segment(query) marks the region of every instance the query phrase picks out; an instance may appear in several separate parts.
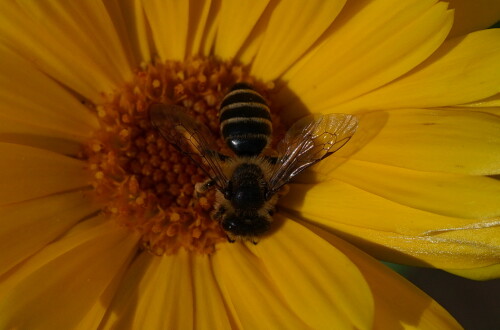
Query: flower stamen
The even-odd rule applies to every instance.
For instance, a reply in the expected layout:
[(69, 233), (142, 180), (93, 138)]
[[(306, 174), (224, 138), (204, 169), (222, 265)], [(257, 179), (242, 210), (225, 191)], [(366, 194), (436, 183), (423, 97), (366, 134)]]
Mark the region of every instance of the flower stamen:
[[(243, 66), (229, 62), (223, 63), (207, 59), (192, 59), (181, 63), (170, 61), (148, 65), (144, 70), (137, 73), (133, 82), (127, 85), (107, 102), (96, 107), (97, 116), (100, 121), (100, 128), (89, 142), (85, 150), (89, 170), (92, 174), (96, 198), (104, 204), (103, 212), (122, 225), (141, 233), (143, 246), (154, 254), (161, 255), (174, 253), (180, 248), (203, 253), (212, 253), (217, 243), (226, 241), (226, 235), (210, 215), (216, 202), (213, 190), (198, 198), (195, 195), (194, 185), (207, 179), (206, 175), (190, 159), (161, 137), (151, 124), (148, 113), (149, 104), (158, 102), (182, 106), (196, 120), (207, 125), (214, 135), (219, 136), (218, 112), (217, 107), (225, 92), (236, 82), (245, 81), (253, 84), (265, 94), (268, 87), (253, 80)], [(222, 140), (218, 139), (219, 151), (229, 153)]]

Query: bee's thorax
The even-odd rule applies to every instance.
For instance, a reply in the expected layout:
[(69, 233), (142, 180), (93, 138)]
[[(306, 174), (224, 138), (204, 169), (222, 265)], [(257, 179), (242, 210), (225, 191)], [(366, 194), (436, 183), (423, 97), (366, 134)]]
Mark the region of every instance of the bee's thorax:
[(265, 184), (264, 175), (261, 169), (258, 165), (250, 163), (241, 163), (234, 171), (229, 184), (227, 197), (235, 209), (240, 210), (255, 210), (261, 208), (265, 201)]

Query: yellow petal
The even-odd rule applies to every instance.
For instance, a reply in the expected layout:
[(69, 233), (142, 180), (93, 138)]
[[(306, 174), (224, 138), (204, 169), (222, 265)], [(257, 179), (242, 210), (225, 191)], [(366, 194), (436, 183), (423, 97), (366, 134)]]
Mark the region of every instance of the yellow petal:
[(340, 165), (336, 158), (330, 157), (314, 167), (310, 174), (317, 174), (317, 180), (324, 181), (331, 179), (337, 179), (401, 204), (439, 214), (467, 218), (490, 218), (500, 215), (500, 181), (486, 177), (455, 174), (416, 171), (397, 167), (355, 160), (349, 160)]
[(15, 116), (21, 122), (25, 122), (32, 125), (37, 125), (59, 131), (69, 137), (78, 138), (81, 142), (89, 136), (89, 131), (98, 127), (97, 117), (92, 113), (72, 94), (34, 67), (27, 61), (4, 46), (0, 44), (0, 55), (2, 59), (0, 63), (0, 95), (2, 115), (9, 118)]
[(88, 184), (87, 172), (84, 169), (84, 162), (45, 150), (13, 144), (0, 142), (0, 153), (2, 156), (2, 162), (0, 162), (0, 182), (2, 182), (2, 186), (0, 190), (0, 200), (2, 205), (26, 200), (84, 187)]
[(218, 28), (221, 15), (220, 6), (221, 8), (221, 0), (212, 0), (210, 6), (209, 13), (205, 25), (200, 47), (200, 52), (204, 57), (213, 56), (213, 50), (217, 33)]
[(452, 39), (447, 41), (427, 60), (403, 77), (381, 88), (339, 106), (337, 111), (351, 111), (363, 109), (399, 108), (412, 107), (435, 107), (462, 104), (477, 101), (496, 94), (500, 91), (500, 29), (492, 29), (472, 33), (466, 36)]
[(157, 257), (144, 253), (136, 260), (127, 274), (113, 302), (109, 316), (109, 320), (104, 328), (113, 329), (192, 329), (194, 324), (193, 315), (193, 293), (190, 262), (188, 253), (183, 250), (174, 255)]
[(47, 149), (61, 153), (74, 155), (81, 150), (81, 143), (89, 138), (90, 132), (98, 126), (96, 117), (70, 93), (45, 75), (33, 67), (26, 61), (0, 45), (0, 50), (2, 61), (0, 65), (0, 141), (29, 145)]
[(47, 3), (33, 2), (14, 3), (10, 2), (2, 2), (0, 8), (1, 17), (0, 22), (0, 35), (6, 44), (48, 75), (77, 93), (95, 102), (102, 101), (102, 92), (111, 92), (118, 86), (131, 79), (132, 72), (119, 38), (109, 17), (104, 6), (101, 2), (68, 2), (64, 1)]
[(236, 315), (244, 328), (311, 328), (315, 329), (328, 328), (369, 328), (372, 322), (372, 298), (364, 280), (356, 267), (354, 267), (348, 258), (322, 239), (305, 228), (288, 219), (276, 217), (277, 230), (268, 237), (263, 239), (256, 246), (239, 244), (223, 244), (213, 257), (215, 274), (229, 308)]
[(97, 206), (92, 204), (90, 200), (81, 192), (71, 192), (73, 193), (60, 194), (25, 202), (0, 207), (0, 249), (2, 252), (2, 257), (0, 260), (0, 274), (4, 273), (15, 265), (33, 254), (58, 237), (87, 216), (97, 211)]
[(476, 107), (481, 108), (481, 111), (487, 111), (491, 110), (488, 108), (496, 108), (496, 110), (500, 109), (500, 93), (494, 95), (484, 99), (474, 102), (461, 105), (463, 107)]
[(142, 294), (139, 289), (144, 289), (150, 281), (153, 273), (157, 270), (160, 259), (148, 252), (139, 253), (139, 254), (127, 268), (126, 272), (113, 297), (112, 303), (108, 306), (107, 313), (103, 318), (100, 327), (103, 329), (131, 329), (134, 324), (134, 320), (136, 311), (136, 305)]
[(462, 328), (451, 315), (433, 299), (396, 273), (339, 238), (316, 227), (308, 225), (310, 229), (334, 245), (343, 253), (360, 269), (373, 294), (374, 304), (374, 316), (373, 329), (460, 329)]
[(82, 150), (82, 145), (71, 139), (69, 139), (58, 131), (54, 131), (46, 128), (20, 122), (13, 117), (4, 119), (2, 114), (0, 114), (0, 141), (4, 143), (10, 143), (24, 145), (44, 149), (61, 154), (68, 155), (74, 157)]
[(252, 74), (265, 81), (274, 80), (280, 75), (303, 54), (304, 54), (319, 37), (330, 25), (343, 7), (345, 0), (328, 1), (316, 0), (306, 1), (302, 0), (279, 2), (274, 9), (258, 52), (252, 66)]
[[(264, 239), (256, 246), (249, 245), (250, 249), (261, 261), (278, 290), (283, 294), (284, 298), (297, 315), (301, 317), (306, 324), (315, 329), (331, 327), (340, 329), (352, 326), (356, 328), (365, 328), (372, 322), (372, 298), (359, 271), (344, 254), (340, 253), (337, 249), (304, 227), (289, 219), (276, 217), (276, 224), (282, 223), (269, 239)], [(332, 314), (337, 316), (332, 321)]]
[(2, 313), (0, 320), (0, 327), (6, 329), (20, 328), (59, 329), (67, 329), (74, 328), (96, 302), (103, 299), (102, 295), (110, 285), (115, 285), (114, 281), (134, 254), (136, 250), (137, 238), (128, 231), (121, 228), (109, 221), (96, 218), (84, 222), (79, 225), (61, 239), (46, 247), (9, 275), (0, 285), (2, 296), (0, 300), (0, 309)]
[(138, 303), (136, 308), (137, 328), (150, 329), (189, 329), (193, 327), (193, 295), (191, 279), (187, 274), (191, 272), (188, 253), (181, 249), (176, 255), (160, 257), (157, 270), (152, 275), (152, 277), (144, 290), (140, 290), (143, 299)]
[(300, 327), (305, 327), (301, 320), (290, 308), (276, 290), (274, 285), (269, 278), (259, 259), (245, 246), (238, 243), (233, 245), (222, 244), (213, 256), (214, 274), (230, 315), (237, 329), (250, 328), (275, 328), (279, 323), (283, 328)]
[(500, 20), (500, 2), (497, 0), (476, 0), (472, 1), (468, 0), (446, 0), (450, 3), (450, 8), (454, 9), (454, 24), (449, 37), (464, 35), (471, 32), (487, 28), (491, 26)]
[[(103, 292), (98, 300), (94, 301), (94, 304), (87, 310), (85, 314), (81, 320), (75, 328), (76, 330), (101, 329), (105, 319), (106, 313), (114, 313), (114, 310), (110, 309), (111, 303), (115, 296), (117, 291), (123, 284), (122, 280), (126, 269), (128, 270), (130, 266), (131, 261), (129, 259), (128, 262), (123, 264), (123, 269), (120, 269), (112, 280), (110, 284)], [(132, 258), (136, 257), (134, 255)]]
[(187, 44), (188, 48), (187, 55), (190, 56), (199, 55), (202, 49), (204, 40), (204, 36), (207, 28), (207, 23), (209, 19), (209, 15), (211, 8), (212, 0), (196, 0), (191, 2), (189, 8), (189, 34)]
[(129, 59), (133, 67), (137, 67), (143, 62), (149, 62), (152, 60), (151, 47), (149, 44), (150, 37), (148, 33), (146, 21), (141, 0), (109, 0), (104, 3), (116, 29), (117, 33)]
[(192, 267), (191, 269), (193, 281), (194, 301), (194, 323), (196, 329), (204, 329), (209, 330), (216, 329), (220, 330), (229, 329), (234, 329), (235, 325), (227, 311), (220, 291), (214, 275), (212, 264), (210, 257), (205, 255), (192, 255)]
[(487, 280), (496, 279), (500, 278), (500, 263), (498, 263), (493, 265), (484, 267), (468, 269), (445, 269), (446, 271), (456, 275), (464, 277), (475, 280), (480, 280), (482, 281)]
[[(79, 330), (98, 329), (101, 322), (103, 316), (107, 310), (108, 306), (103, 306), (103, 303), (107, 305), (107, 301), (100, 301), (98, 300), (89, 310), (85, 316), (79, 321), (78, 325), (75, 325), (74, 329)], [(107, 296), (107, 294), (103, 294), (103, 296)]]
[[(100, 326), (104, 329), (150, 329), (167, 329), (180, 328), (184, 325), (195, 329), (234, 329), (230, 320), (213, 274), (209, 256), (203, 255), (194, 255), (188, 256), (182, 251), (182, 257), (167, 256), (163, 257), (154, 256), (148, 253), (141, 253), (128, 270), (116, 294), (105, 318)], [(192, 308), (187, 300), (180, 305), (178, 298), (188, 298), (193, 295)], [(166, 266), (172, 262), (182, 265), (182, 269), (172, 269)], [(165, 284), (170, 276), (175, 279), (176, 283)], [(169, 299), (176, 299), (176, 302), (171, 303)], [(168, 313), (175, 314), (171, 317), (167, 317)], [(189, 283), (192, 278), (192, 289)], [(186, 321), (190, 324), (180, 324)], [(168, 259), (162, 261), (162, 257)]]
[[(288, 84), (288, 88), (299, 97), (302, 104), (313, 113), (362, 95), (391, 81), (407, 72), (420, 63), (436, 50), (445, 38), (451, 26), (452, 17), (451, 12), (446, 10), (446, 4), (420, 0), (406, 1), (384, 0), (374, 1), (361, 5), (355, 3), (346, 5), (345, 11), (340, 12), (338, 25), (311, 56), (307, 56), (303, 63), (298, 63), (297, 68), (293, 68), (283, 78)], [(285, 90), (280, 97), (285, 105), (290, 97)]]
[(237, 61), (249, 66), (253, 62), (256, 55), (261, 46), (264, 34), (266, 30), (267, 26), (264, 22), (268, 21), (271, 11), (267, 10), (263, 15), (248, 38), (246, 43), (242, 47), (237, 55)]
[(180, 1), (170, 0), (164, 1), (155, 0), (151, 1), (143, 1), (146, 16), (151, 29), (152, 34), (157, 53), (162, 60), (181, 60), (185, 58), (186, 54), (188, 30), (189, 12), (189, 1)]
[(218, 27), (215, 42), (214, 55), (224, 60), (234, 58), (248, 37), (268, 4), (269, 0), (242, 0), (238, 1), (223, 1), (221, 4), (218, 22)]
[(357, 245), (378, 258), (398, 263), (422, 266), (432, 266), (440, 268), (472, 268), (483, 267), (500, 262), (500, 221), (496, 219), (467, 219), (444, 216), (415, 209), (365, 191), (339, 181), (333, 181), (326, 183), (311, 185), (294, 184), (287, 195), (280, 200), (280, 206), (299, 217), (329, 230)]
[(415, 109), (405, 109), (371, 112), (361, 117), (358, 130), (349, 143), (349, 148), (338, 152), (339, 156), (352, 147), (359, 150), (350, 157), (360, 160), (425, 171), (481, 175), (490, 175), (500, 173), (500, 120), (500, 116), (478, 111), (453, 109), (439, 110)]
[(236, 60), (246, 65), (250, 65), (252, 64), (257, 53), (261, 47), (262, 42), (265, 34), (268, 28), (269, 21), (273, 15), (275, 7), (279, 2), (271, 2), (263, 12), (248, 36), (247, 36), (245, 41), (240, 48), (236, 56)]

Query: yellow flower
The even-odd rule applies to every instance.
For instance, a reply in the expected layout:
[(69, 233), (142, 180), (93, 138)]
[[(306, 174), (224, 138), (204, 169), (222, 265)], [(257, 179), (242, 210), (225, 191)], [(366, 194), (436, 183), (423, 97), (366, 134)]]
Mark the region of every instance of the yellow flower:
[[(418, 266), (432, 266), (477, 279), (499, 277), (500, 182), (492, 176), (500, 174), (500, 30), (481, 30), (497, 20), (498, 1), (481, 1), (476, 13), (469, 13), (464, 0), (455, 2), (458, 24), (453, 25), (453, 13), (445, 3), (432, 0), (294, 1), (255, 0), (251, 1), (128, 1), (3, 1), (0, 5), (0, 151), (1, 155), (0, 187), (0, 328), (32, 329), (105, 328), (163, 329), (296, 328), (459, 328), (455, 320), (437, 303), (371, 257)], [(177, 183), (152, 188), (139, 179), (155, 176), (147, 166), (161, 149), (144, 116), (148, 104), (156, 100), (182, 102), (210, 125), (214, 125), (213, 107), (230, 83), (243, 78), (255, 81), (265, 92), (285, 126), (307, 113), (356, 113), (360, 119), (359, 131), (343, 149), (314, 167), (290, 185), (290, 193), (280, 200), (273, 231), (256, 245), (246, 242), (223, 242), (215, 222), (207, 220), (205, 207), (214, 200), (195, 201), (189, 182), (195, 176), (173, 150), (158, 176)], [(193, 92), (197, 87), (208, 92), (200, 96)], [(175, 225), (189, 219), (190, 228)], [(169, 200), (178, 195), (187, 199)]]

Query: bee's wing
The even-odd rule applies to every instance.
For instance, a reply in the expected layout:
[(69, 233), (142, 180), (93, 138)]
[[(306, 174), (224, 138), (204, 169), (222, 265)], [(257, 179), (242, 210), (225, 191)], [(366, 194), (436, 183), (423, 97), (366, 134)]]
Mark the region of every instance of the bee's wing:
[(346, 114), (329, 114), (327, 115), (311, 115), (301, 119), (294, 124), (287, 132), (284, 138), (279, 144), (277, 148), (279, 155), (273, 167), (269, 184), (269, 196), (277, 192), (280, 188), (294, 177), (310, 166), (325, 158), (335, 152), (347, 143), (351, 137), (355, 132), (358, 125), (358, 120), (354, 115)]
[(156, 103), (150, 106), (149, 113), (152, 125), (157, 129), (162, 136), (182, 153), (186, 155), (204, 171), (215, 183), (218, 189), (223, 190), (227, 185), (227, 179), (223, 172), (221, 155), (216, 152), (216, 147), (213, 136), (207, 127), (201, 123), (196, 122), (196, 120), (187, 114), (185, 109), (179, 106)]

